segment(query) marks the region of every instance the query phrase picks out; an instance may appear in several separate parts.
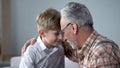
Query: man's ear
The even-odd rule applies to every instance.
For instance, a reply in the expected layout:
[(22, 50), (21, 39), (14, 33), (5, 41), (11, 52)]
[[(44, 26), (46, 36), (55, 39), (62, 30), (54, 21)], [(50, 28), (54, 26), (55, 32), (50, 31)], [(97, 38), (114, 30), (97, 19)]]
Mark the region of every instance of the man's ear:
[(77, 34), (78, 30), (78, 25), (76, 23), (72, 23), (72, 26), (74, 34)]

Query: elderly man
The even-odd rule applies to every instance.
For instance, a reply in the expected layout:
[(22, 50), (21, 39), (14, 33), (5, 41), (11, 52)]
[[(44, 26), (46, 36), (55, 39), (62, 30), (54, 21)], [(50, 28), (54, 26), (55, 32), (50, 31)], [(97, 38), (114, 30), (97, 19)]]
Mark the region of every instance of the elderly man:
[[(61, 19), (60, 23), (61, 27), (61, 33), (63, 37), (63, 42), (66, 42), (70, 44), (70, 46), (66, 45), (64, 47), (66, 56), (70, 59), (79, 63), (79, 67), (82, 68), (120, 68), (120, 51), (118, 46), (112, 40), (108, 39), (105, 37), (101, 35), (95, 30), (93, 26), (93, 22), (92, 17), (88, 9), (85, 5), (78, 3), (74, 2), (70, 2), (62, 9), (61, 10)], [(28, 42), (25, 46), (26, 49)], [(24, 51), (25, 51), (24, 47), (23, 50)], [(70, 47), (71, 45), (72, 49)]]
[[(71, 2), (67, 4), (61, 11), (61, 20), (60, 25), (61, 23), (61, 29), (63, 36), (63, 40), (68, 42), (73, 48), (74, 49), (76, 50), (77, 54), (76, 60), (77, 59), (79, 63), (79, 67), (82, 68), (100, 68), (98, 67), (107, 68), (120, 68), (120, 51), (117, 45), (118, 44), (116, 44), (111, 40), (110, 40), (103, 36), (98, 33), (97, 32), (93, 27), (93, 22), (92, 17), (88, 9), (85, 5), (79, 3), (73, 2)], [(75, 52), (72, 52), (71, 56), (67, 56), (72, 59), (73, 56)], [(73, 59), (75, 59), (74, 57)]]

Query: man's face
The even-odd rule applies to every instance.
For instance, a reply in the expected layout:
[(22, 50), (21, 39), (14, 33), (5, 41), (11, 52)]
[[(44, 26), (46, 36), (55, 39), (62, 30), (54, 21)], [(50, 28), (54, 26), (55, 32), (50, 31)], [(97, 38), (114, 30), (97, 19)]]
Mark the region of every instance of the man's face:
[(51, 30), (47, 31), (49, 32), (45, 32), (44, 37), (45, 41), (50, 45), (55, 46), (59, 45), (61, 43), (61, 39), (59, 33), (59, 31)]
[(62, 34), (63, 40), (64, 41), (65, 41), (69, 43), (72, 47), (74, 49), (78, 48), (77, 47), (77, 44), (76, 44), (73, 32), (72, 27), (72, 23), (65, 23), (64, 17), (63, 19), (62, 17), (60, 22), (61, 28), (61, 29), (63, 36)]

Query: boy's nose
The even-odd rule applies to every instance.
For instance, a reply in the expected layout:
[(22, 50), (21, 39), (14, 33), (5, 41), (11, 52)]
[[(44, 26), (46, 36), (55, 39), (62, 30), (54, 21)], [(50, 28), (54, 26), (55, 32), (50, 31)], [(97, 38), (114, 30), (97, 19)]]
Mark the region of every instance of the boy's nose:
[(59, 38), (62, 42), (63, 38), (63, 37), (60, 33), (59, 35)]

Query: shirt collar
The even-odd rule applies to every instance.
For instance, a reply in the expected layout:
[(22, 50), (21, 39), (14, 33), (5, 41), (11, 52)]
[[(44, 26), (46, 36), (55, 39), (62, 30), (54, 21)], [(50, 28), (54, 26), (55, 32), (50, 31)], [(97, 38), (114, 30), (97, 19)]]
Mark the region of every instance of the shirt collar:
[(84, 59), (82, 58), (85, 57), (88, 53), (94, 42), (98, 35), (99, 34), (95, 31), (92, 32), (92, 33), (88, 38), (85, 43), (84, 43), (82, 48), (78, 50), (79, 58), (80, 60)]
[(43, 51), (44, 50), (47, 48), (41, 39), (40, 36), (38, 36), (37, 41)]

